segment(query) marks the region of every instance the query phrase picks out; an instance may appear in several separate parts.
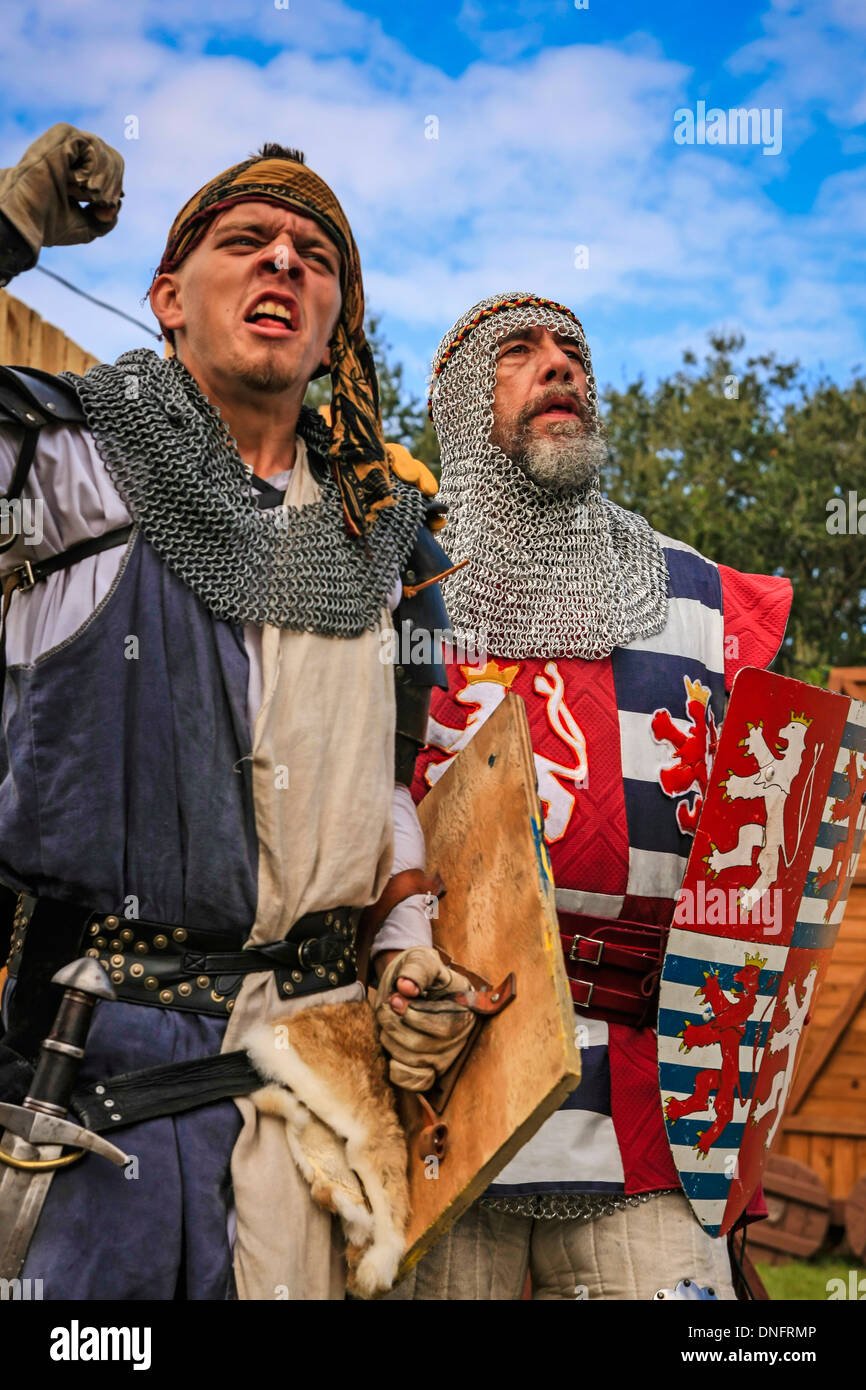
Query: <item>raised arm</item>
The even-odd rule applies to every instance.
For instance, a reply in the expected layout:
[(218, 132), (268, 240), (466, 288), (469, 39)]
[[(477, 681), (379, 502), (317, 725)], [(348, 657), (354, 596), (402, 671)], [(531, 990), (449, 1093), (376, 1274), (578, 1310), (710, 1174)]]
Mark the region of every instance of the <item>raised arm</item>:
[(109, 232), (116, 224), (120, 209), (124, 164), (120, 154), (96, 136), (61, 122), (48, 130), (29, 146), (15, 167), (0, 170), (0, 288), (16, 275), (34, 266), (43, 247), (86, 243)]

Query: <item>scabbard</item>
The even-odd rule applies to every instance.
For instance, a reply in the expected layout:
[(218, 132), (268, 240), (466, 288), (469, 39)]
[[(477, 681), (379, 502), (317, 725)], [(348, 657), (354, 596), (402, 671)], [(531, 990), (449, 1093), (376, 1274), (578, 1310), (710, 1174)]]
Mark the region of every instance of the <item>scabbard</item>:
[(183, 1062), (166, 1064), (114, 1076), (80, 1089), (73, 1095), (71, 1107), (83, 1125), (96, 1133), (117, 1130), (142, 1121), (180, 1113), (224, 1099), (247, 1094), (267, 1084), (243, 1050)]

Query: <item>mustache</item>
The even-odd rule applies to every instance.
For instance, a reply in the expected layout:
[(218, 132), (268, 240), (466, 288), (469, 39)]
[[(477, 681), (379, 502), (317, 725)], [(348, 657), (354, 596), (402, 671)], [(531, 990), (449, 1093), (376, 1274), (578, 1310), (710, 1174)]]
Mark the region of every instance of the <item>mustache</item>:
[(577, 416), (585, 426), (589, 427), (595, 425), (595, 418), (588, 402), (573, 388), (551, 387), (526, 405), (519, 413), (517, 422), (519, 426), (525, 425), (551, 402), (566, 399), (573, 403)]

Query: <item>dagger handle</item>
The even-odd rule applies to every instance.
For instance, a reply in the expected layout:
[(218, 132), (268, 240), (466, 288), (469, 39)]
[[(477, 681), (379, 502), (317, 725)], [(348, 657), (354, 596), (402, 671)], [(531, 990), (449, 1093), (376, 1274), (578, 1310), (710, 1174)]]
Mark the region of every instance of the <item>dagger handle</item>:
[(65, 1118), (72, 1095), (98, 996), (76, 988), (66, 988), (52, 1030), (42, 1043), (41, 1051), (30, 1093), (24, 1101), (24, 1107)]

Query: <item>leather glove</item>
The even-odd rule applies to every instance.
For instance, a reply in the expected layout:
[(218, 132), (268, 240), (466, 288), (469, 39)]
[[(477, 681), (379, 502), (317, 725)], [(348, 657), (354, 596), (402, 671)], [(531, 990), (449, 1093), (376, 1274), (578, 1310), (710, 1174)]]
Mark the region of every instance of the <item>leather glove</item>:
[[(0, 170), (0, 210), (30, 246), (35, 260), (43, 246), (65, 245), (88, 242), (107, 233), (116, 225), (122, 196), (124, 163), (120, 154), (96, 136), (60, 122), (40, 136), (26, 151), (17, 165), (10, 169)], [(82, 208), (80, 201), (91, 205)]]
[[(437, 951), (431, 947), (413, 947), (399, 954), (386, 967), (376, 992), (374, 1008), (380, 1031), (381, 1044), (390, 1057), (389, 1076), (393, 1084), (407, 1090), (426, 1091), (454, 1061), (475, 1021), (475, 1014), (465, 1006), (442, 996), (473, 988), (464, 976), (444, 965)], [(406, 998), (407, 1009), (398, 1015), (389, 1002), (400, 976), (415, 982), (422, 994), (415, 998)]]
[(385, 448), (388, 462), (393, 471), (403, 480), (415, 484), (424, 495), (433, 496), (437, 493), (439, 485), (433, 473), (422, 461), (415, 458), (404, 445), (387, 442)]

